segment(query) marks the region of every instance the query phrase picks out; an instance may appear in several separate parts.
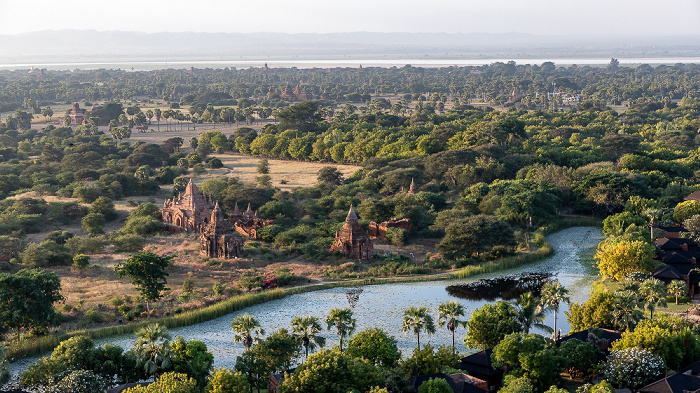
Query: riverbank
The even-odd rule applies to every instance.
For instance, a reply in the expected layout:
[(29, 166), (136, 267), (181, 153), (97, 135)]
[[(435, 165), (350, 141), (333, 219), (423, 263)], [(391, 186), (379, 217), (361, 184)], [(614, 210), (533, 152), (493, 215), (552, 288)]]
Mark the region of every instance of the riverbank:
[(436, 281), (472, 277), (479, 274), (499, 272), (537, 262), (552, 254), (554, 248), (544, 239), (545, 235), (578, 226), (600, 226), (600, 219), (582, 218), (568, 218), (546, 228), (542, 228), (539, 233), (543, 241), (535, 251), (463, 268), (456, 272), (446, 272), (429, 275), (380, 278), (369, 278), (361, 280), (332, 281), (283, 289), (279, 288), (234, 296), (212, 305), (173, 316), (90, 329), (76, 330), (59, 334), (22, 340), (20, 345), (9, 345), (7, 349), (8, 357), (15, 360), (47, 353), (62, 341), (77, 335), (84, 335), (96, 340), (114, 336), (131, 334), (147, 324), (157, 322), (171, 329), (189, 326), (218, 318), (251, 306), (297, 294), (340, 287), (351, 287), (363, 285), (391, 284)]

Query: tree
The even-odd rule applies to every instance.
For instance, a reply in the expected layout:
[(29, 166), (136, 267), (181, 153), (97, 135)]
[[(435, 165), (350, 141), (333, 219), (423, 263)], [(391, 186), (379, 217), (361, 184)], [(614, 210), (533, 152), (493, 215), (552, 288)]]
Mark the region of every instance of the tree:
[(167, 331), (166, 327), (157, 323), (140, 328), (135, 334), (137, 339), (134, 345), (134, 350), (139, 356), (139, 365), (148, 376), (157, 376), (157, 374), (170, 370), (172, 365), (171, 357), (172, 353), (169, 343), (171, 336)]
[(77, 254), (77, 255), (73, 257), (73, 263), (72, 268), (82, 273), (85, 269), (89, 267), (90, 256), (82, 254)]
[(506, 366), (511, 370), (507, 373), (516, 377), (526, 377), (531, 380), (535, 391), (543, 391), (548, 387), (558, 382), (563, 364), (558, 354), (554, 341), (536, 334), (529, 334), (515, 333), (507, 336), (493, 349), (491, 359), (494, 368)]
[(637, 271), (651, 271), (653, 265), (651, 258), (654, 252), (654, 247), (646, 242), (639, 240), (623, 240), (625, 239), (612, 242), (601, 242), (595, 255), (596, 262), (601, 274), (619, 281), (624, 279), (627, 274)]
[(452, 393), (453, 391), (452, 389), (445, 379), (439, 378), (430, 378), (429, 380), (424, 382), (420, 385), (418, 389), (418, 393)]
[(117, 218), (118, 214), (114, 206), (114, 203), (108, 198), (104, 196), (100, 196), (92, 203), (89, 209), (89, 213), (97, 213), (102, 214), (107, 221), (111, 221)]
[(115, 265), (115, 271), (119, 277), (129, 277), (132, 284), (138, 287), (141, 295), (146, 303), (148, 318), (150, 318), (150, 307), (149, 303), (161, 299), (163, 291), (168, 289), (166, 286), (168, 273), (164, 271), (171, 263), (174, 256), (168, 256), (162, 257), (150, 252), (143, 252), (130, 257), (124, 262)]
[(347, 348), (345, 352), (352, 357), (365, 359), (376, 366), (385, 369), (395, 367), (401, 357), (401, 353), (398, 348), (396, 339), (388, 334), (381, 328), (367, 328), (357, 333), (349, 340)]
[(349, 308), (334, 308), (336, 307), (330, 309), (329, 314), (326, 318), (327, 330), (335, 328), (339, 337), (339, 348), (342, 353), (342, 348), (343, 340), (349, 336), (354, 332), (356, 321), (353, 317), (353, 311)]
[(286, 376), (279, 390), (280, 393), (304, 392), (309, 393), (346, 393), (350, 391), (365, 392), (376, 386), (381, 385), (383, 381), (376, 367), (362, 360), (353, 357), (336, 350), (323, 350), (310, 356), (302, 365), (298, 366), (294, 373)]
[(638, 348), (628, 348), (616, 351), (613, 351), (602, 365), (602, 372), (606, 381), (608, 381), (619, 388), (628, 388), (635, 390), (657, 379), (662, 375), (665, 368), (664, 362), (662, 358), (644, 349)]
[(92, 237), (104, 234), (104, 228), (106, 224), (106, 219), (102, 214), (98, 213), (89, 213), (82, 218), (81, 223), (84, 231)]
[(495, 217), (487, 215), (475, 215), (469, 217), (457, 219), (450, 223), (445, 229), (445, 236), (441, 242), (436, 246), (437, 251), (444, 253), (445, 259), (456, 259), (468, 257), (475, 254), (492, 250), (495, 245), (510, 246), (515, 245), (515, 240), (512, 228)]
[(266, 375), (283, 372), (290, 369), (296, 363), (296, 359), (301, 349), (302, 343), (294, 337), (285, 329), (281, 328), (264, 339), (260, 340), (257, 345), (251, 349), (257, 359), (262, 360), (266, 366)]
[(296, 316), (291, 320), (292, 331), (293, 335), (302, 342), (302, 344), (305, 350), (305, 357), (308, 358), (309, 350), (315, 350), (317, 346), (321, 349), (325, 344), (325, 338), (319, 335), (322, 329), (318, 317), (306, 315), (304, 316)]
[(653, 312), (658, 306), (667, 307), (666, 292), (666, 287), (664, 283), (655, 278), (649, 278), (642, 283), (639, 289), (639, 298), (646, 306), (646, 307), (650, 312), (650, 319), (653, 319)]
[(306, 132), (315, 130), (318, 122), (322, 121), (322, 117), (319, 112), (319, 104), (314, 101), (305, 101), (298, 104), (292, 105), (282, 110), (278, 111), (276, 117), (280, 122), (278, 129), (282, 131), (292, 129)]
[(201, 390), (198, 388), (196, 380), (187, 376), (186, 374), (172, 372), (168, 372), (160, 376), (155, 382), (145, 386), (140, 386), (128, 389), (125, 393), (201, 393)]
[(10, 380), (11, 374), (10, 376), (6, 354), (5, 347), (2, 345), (0, 345), (0, 386), (6, 383)]
[(667, 293), (671, 296), (675, 296), (675, 302), (677, 305), (680, 297), (685, 296), (688, 292), (688, 285), (683, 281), (679, 280), (675, 280), (667, 285)]
[(322, 168), (318, 171), (317, 181), (320, 183), (326, 183), (334, 185), (338, 185), (342, 184), (343, 180), (343, 176), (341, 172), (335, 167), (331, 166), (326, 166)]
[(402, 331), (406, 333), (410, 332), (416, 335), (417, 339), (417, 348), (420, 349), (420, 332), (425, 330), (426, 334), (435, 334), (435, 328), (433, 320), (429, 313), (429, 309), (425, 306), (417, 307), (412, 306), (404, 310), (404, 316), (402, 322)]
[(569, 299), (568, 295), (569, 291), (561, 285), (560, 281), (556, 281), (552, 282), (548, 282), (544, 284), (541, 290), (540, 295), (542, 305), (546, 308), (551, 308), (554, 312), (554, 320), (553, 333), (556, 334), (557, 330), (557, 315), (560, 303), (563, 302), (568, 303)]
[(256, 168), (258, 174), (264, 175), (269, 174), (269, 163), (267, 159), (262, 159), (258, 162), (257, 169)]
[(439, 305), (437, 310), (439, 327), (446, 326), (452, 337), (452, 349), (454, 354), (455, 348), (455, 330), (460, 326), (467, 327), (467, 321), (460, 320), (457, 318), (465, 316), (466, 311), (465, 307), (455, 301), (448, 301)]
[(208, 385), (206, 386), (205, 393), (247, 393), (252, 389), (244, 375), (240, 372), (236, 372), (232, 370), (223, 367), (221, 368), (215, 368), (209, 379)]
[(612, 322), (617, 330), (632, 330), (639, 321), (643, 319), (643, 313), (637, 308), (640, 304), (636, 293), (627, 289), (626, 291), (619, 291), (615, 293), (614, 298), (613, 307), (611, 312)]
[(56, 314), (54, 308), (54, 303), (65, 300), (61, 294), (60, 280), (54, 272), (47, 272), (40, 269), (23, 269), (14, 274), (0, 273), (0, 327), (16, 330), (18, 336), (21, 327), (34, 325), (45, 326), (52, 324), (56, 319)]
[(170, 343), (172, 367), (175, 372), (184, 373), (196, 380), (199, 388), (204, 388), (206, 384), (214, 359), (213, 354), (207, 350), (207, 345), (198, 340), (194, 340), (186, 341), (183, 337), (179, 336)]
[(597, 356), (593, 346), (589, 343), (573, 338), (561, 344), (559, 352), (564, 362), (568, 372), (572, 378), (579, 376), (583, 376), (588, 370), (596, 365), (597, 361)]
[(575, 332), (592, 328), (616, 329), (612, 319), (612, 312), (614, 308), (615, 296), (609, 292), (596, 292), (583, 304), (574, 303), (570, 305), (568, 312), (564, 312), (571, 327), (571, 331)]
[(500, 300), (492, 304), (487, 304), (473, 311), (470, 319), (467, 323), (467, 334), (464, 340), (464, 344), (470, 348), (475, 348), (482, 350), (492, 348), (498, 344), (506, 335), (519, 331), (520, 327), (519, 323), (513, 318), (514, 310), (512, 305), (504, 301)]
[(499, 393), (533, 393), (534, 389), (532, 383), (529, 378), (525, 377), (526, 376), (519, 377), (509, 374), (504, 376), (503, 383), (503, 387), (499, 391)]
[(670, 369), (678, 370), (687, 365), (700, 359), (700, 338), (693, 331), (693, 326), (688, 322), (678, 317), (672, 316), (663, 316), (654, 320), (649, 319), (641, 321), (634, 330), (625, 332), (620, 339), (613, 343), (612, 350), (620, 350), (628, 348), (643, 348), (661, 357)]
[(700, 202), (693, 200), (685, 201), (677, 204), (673, 211), (673, 218), (677, 223), (681, 223), (695, 215), (700, 214)]
[(255, 316), (246, 313), (236, 317), (230, 325), (234, 332), (234, 343), (242, 342), (247, 352), (254, 343), (258, 342), (260, 336), (265, 334), (264, 330), (260, 327), (260, 324)]
[(544, 314), (544, 310), (540, 304), (539, 299), (534, 296), (531, 292), (526, 292), (528, 293), (521, 294), (518, 299), (515, 306), (515, 319), (520, 325), (522, 333), (528, 334), (530, 329), (534, 326), (547, 331), (551, 330), (551, 328), (543, 324), (545, 318)]

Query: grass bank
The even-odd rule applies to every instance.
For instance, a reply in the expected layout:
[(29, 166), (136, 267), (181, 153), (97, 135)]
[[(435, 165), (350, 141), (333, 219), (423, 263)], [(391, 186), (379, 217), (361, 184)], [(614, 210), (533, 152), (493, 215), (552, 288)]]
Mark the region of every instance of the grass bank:
[(62, 341), (77, 335), (84, 335), (94, 339), (130, 334), (151, 323), (157, 322), (171, 329), (188, 326), (214, 319), (254, 305), (296, 294), (339, 287), (349, 287), (361, 285), (369, 285), (431, 281), (462, 278), (505, 270), (540, 260), (552, 254), (554, 248), (543, 239), (546, 234), (576, 226), (600, 226), (601, 220), (582, 218), (560, 220), (557, 224), (539, 230), (537, 235), (541, 240), (536, 251), (504, 258), (493, 262), (485, 262), (477, 265), (467, 266), (452, 274), (428, 275), (388, 278), (368, 278), (356, 280), (329, 282), (321, 284), (289, 288), (280, 288), (238, 295), (209, 306), (175, 315), (157, 319), (147, 320), (91, 329), (78, 330), (41, 337), (27, 338), (18, 342), (14, 342), (7, 346), (7, 354), (9, 358), (17, 359), (44, 354), (50, 351)]

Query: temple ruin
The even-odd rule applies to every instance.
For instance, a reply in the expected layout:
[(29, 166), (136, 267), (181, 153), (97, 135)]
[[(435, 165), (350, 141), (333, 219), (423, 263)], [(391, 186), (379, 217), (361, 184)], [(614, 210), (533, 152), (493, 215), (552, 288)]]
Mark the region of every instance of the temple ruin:
[(359, 224), (359, 220), (352, 205), (346, 218), (345, 223), (336, 234), (333, 244), (333, 249), (342, 252), (346, 258), (358, 259), (361, 261), (369, 261), (373, 259), (373, 243)]

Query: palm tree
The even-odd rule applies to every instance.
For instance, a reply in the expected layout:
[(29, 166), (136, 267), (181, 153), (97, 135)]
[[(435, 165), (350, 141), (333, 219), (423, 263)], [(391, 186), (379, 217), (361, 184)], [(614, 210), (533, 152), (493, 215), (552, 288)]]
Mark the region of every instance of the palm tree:
[(138, 338), (134, 345), (134, 349), (140, 358), (139, 362), (142, 366), (147, 375), (155, 375), (159, 368), (165, 369), (169, 368), (171, 363), (170, 356), (171, 352), (169, 342), (171, 336), (167, 331), (165, 326), (156, 323), (150, 324), (138, 330), (135, 334)]
[(562, 302), (569, 303), (568, 290), (562, 286), (560, 282), (556, 281), (552, 282), (548, 282), (542, 287), (540, 295), (541, 299), (541, 304), (546, 308), (551, 308), (554, 312), (554, 316), (553, 333), (556, 334), (557, 330), (557, 315), (559, 306)]
[(466, 308), (455, 301), (448, 301), (439, 305), (437, 311), (439, 316), (438, 320), (439, 326), (441, 329), (445, 324), (452, 335), (452, 345), (453, 355), (455, 352), (455, 331), (460, 325), (466, 328), (468, 322), (457, 319), (464, 316), (466, 312)]
[(667, 285), (667, 293), (672, 296), (675, 296), (676, 302), (676, 306), (678, 303), (679, 297), (687, 295), (688, 289), (688, 285), (683, 281), (675, 280)]
[(340, 350), (342, 353), (343, 347), (342, 349), (343, 340), (354, 332), (356, 323), (356, 321), (353, 317), (353, 311), (349, 308), (335, 308), (335, 307), (330, 310), (328, 315), (325, 320), (327, 324), (327, 329), (330, 330), (334, 327), (336, 328), (340, 341)]
[(642, 283), (639, 292), (641, 301), (646, 304), (646, 308), (650, 311), (650, 319), (653, 319), (653, 312), (658, 306), (667, 307), (666, 292), (665, 284), (656, 278), (649, 278)]
[(259, 337), (265, 334), (264, 330), (260, 327), (260, 324), (255, 316), (246, 313), (235, 318), (232, 323), (231, 326), (234, 332), (234, 337), (233, 339), (234, 343), (242, 342), (246, 349), (246, 351), (250, 349), (254, 342), (258, 341)]
[(302, 341), (303, 347), (304, 345), (306, 356), (308, 359), (309, 349), (314, 350), (316, 346), (321, 347), (325, 346), (325, 338), (318, 335), (321, 332), (322, 328), (317, 317), (306, 315), (304, 316), (295, 316), (291, 322), (293, 336)]
[(417, 336), (417, 347), (420, 351), (420, 331), (425, 330), (427, 334), (435, 334), (435, 327), (432, 316), (428, 313), (429, 309), (424, 306), (420, 307), (409, 307), (404, 312), (404, 317), (402, 323), (402, 330), (404, 333), (411, 332)]
[(631, 291), (619, 291), (615, 293), (615, 298), (612, 311), (613, 322), (619, 330), (630, 330), (643, 318), (643, 314), (637, 307), (640, 305), (636, 293)]
[(522, 333), (529, 334), (529, 330), (533, 327), (537, 327), (548, 332), (553, 330), (548, 326), (543, 324), (544, 320), (545, 320), (544, 311), (540, 304), (539, 299), (530, 292), (527, 293), (521, 294), (515, 305), (515, 319), (520, 324)]

